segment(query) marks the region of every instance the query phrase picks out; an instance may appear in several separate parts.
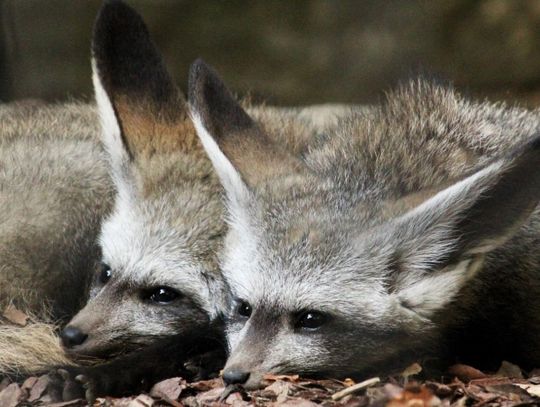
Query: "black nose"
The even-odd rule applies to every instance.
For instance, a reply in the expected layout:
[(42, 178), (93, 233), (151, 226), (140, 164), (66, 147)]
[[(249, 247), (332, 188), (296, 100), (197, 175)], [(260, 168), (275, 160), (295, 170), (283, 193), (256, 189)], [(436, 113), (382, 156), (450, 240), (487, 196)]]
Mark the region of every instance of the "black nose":
[(80, 345), (87, 339), (88, 335), (84, 333), (79, 329), (71, 326), (67, 326), (67, 327), (63, 329), (60, 335), (63, 345), (67, 348), (71, 348), (75, 346)]
[(248, 379), (249, 378), (250, 374), (249, 372), (245, 372), (237, 369), (229, 369), (224, 371), (223, 376), (224, 383), (228, 385), (233, 384), (244, 384)]

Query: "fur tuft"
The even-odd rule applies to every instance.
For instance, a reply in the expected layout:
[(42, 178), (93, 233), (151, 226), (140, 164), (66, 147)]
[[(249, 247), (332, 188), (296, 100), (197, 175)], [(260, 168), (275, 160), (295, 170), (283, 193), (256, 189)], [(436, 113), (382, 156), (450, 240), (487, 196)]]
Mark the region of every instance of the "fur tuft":
[(23, 327), (11, 325), (0, 325), (0, 376), (20, 376), (29, 375), (47, 372), (53, 366), (64, 366), (73, 364), (62, 349), (56, 331), (57, 327), (52, 323), (36, 322)]

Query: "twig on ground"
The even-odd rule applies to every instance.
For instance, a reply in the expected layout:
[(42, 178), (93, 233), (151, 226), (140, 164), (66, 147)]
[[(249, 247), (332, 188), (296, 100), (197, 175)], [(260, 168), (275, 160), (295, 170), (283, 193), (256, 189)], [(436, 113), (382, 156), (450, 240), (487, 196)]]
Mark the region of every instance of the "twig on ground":
[(374, 377), (344, 389), (332, 395), (332, 400), (336, 401), (341, 399), (349, 395), (372, 386), (380, 382), (380, 377)]

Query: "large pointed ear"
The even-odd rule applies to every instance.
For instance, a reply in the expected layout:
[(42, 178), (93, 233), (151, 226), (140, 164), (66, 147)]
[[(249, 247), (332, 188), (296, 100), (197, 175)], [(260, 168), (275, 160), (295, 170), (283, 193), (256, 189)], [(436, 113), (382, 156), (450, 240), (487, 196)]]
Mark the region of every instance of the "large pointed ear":
[(539, 203), (540, 197), (540, 137), (504, 159), (497, 161), (440, 192), (397, 220), (392, 235), (402, 242), (396, 256), (397, 270), (393, 287), (402, 304), (422, 315), (428, 316), (452, 300), (469, 279), (481, 268), (484, 255), (500, 247), (513, 237), (528, 219)]
[(188, 95), (192, 118), (201, 141), (217, 172), (231, 200), (243, 197), (250, 188), (262, 180), (270, 177), (289, 174), (295, 171), (297, 167), (296, 160), (282, 148), (271, 140), (262, 128), (254, 122), (237, 101), (223, 83), (216, 72), (201, 60), (197, 60), (192, 65), (189, 76)]
[(181, 131), (187, 116), (187, 104), (166, 69), (160, 53), (151, 40), (147, 29), (142, 19), (135, 11), (119, 0), (107, 0), (103, 5), (96, 20), (93, 33), (92, 52), (93, 79), (97, 103), (103, 127), (103, 139), (114, 166), (118, 169), (125, 166), (126, 162), (135, 161), (158, 152), (181, 148), (191, 148), (197, 139), (194, 132)]

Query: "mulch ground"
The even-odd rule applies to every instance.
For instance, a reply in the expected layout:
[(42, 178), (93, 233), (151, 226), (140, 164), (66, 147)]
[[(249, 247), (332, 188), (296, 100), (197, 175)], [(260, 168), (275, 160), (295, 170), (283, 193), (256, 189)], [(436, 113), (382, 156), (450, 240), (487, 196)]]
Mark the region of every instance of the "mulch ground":
[[(473, 407), (492, 406), (540, 406), (540, 369), (526, 375), (517, 366), (504, 362), (497, 374), (488, 375), (467, 365), (455, 365), (450, 370), (449, 379), (444, 382), (414, 380), (414, 376), (421, 372), (421, 367), (415, 364), (406, 369), (401, 375), (384, 379), (374, 378), (358, 383), (351, 380), (309, 380), (294, 376), (266, 375), (266, 387), (260, 390), (247, 392), (240, 387), (224, 387), (221, 378), (190, 383), (180, 378), (171, 378), (154, 385), (149, 393), (120, 398), (105, 397), (97, 399), (93, 405), (107, 407), (123, 406), (130, 407), (185, 406), (189, 407), (208, 406), (231, 406), (235, 407), (254, 406), (306, 407), (321, 406), (365, 407), (372, 406), (404, 407), (469, 406)], [(49, 385), (49, 377), (45, 375), (40, 377), (31, 377), (22, 383), (11, 383), (5, 378), (0, 384), (0, 407), (35, 406), (72, 407), (89, 405), (84, 399), (62, 401), (62, 396)]]

